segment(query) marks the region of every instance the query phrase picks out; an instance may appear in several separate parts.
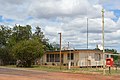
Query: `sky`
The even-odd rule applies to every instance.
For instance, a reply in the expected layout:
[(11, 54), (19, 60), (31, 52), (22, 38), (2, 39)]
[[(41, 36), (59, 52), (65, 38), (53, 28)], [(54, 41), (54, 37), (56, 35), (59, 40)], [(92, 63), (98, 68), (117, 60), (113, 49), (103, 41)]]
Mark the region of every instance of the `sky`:
[(61, 32), (62, 34), (62, 47), (67, 47), (67, 44), (69, 41), (71, 49), (72, 48), (79, 49), (86, 49), (87, 47), (87, 17), (88, 19), (88, 33), (89, 31), (88, 38), (88, 47), (89, 49), (93, 49), (97, 46), (95, 45), (101, 45), (102, 43), (102, 26), (101, 11), (104, 7), (105, 15), (105, 48), (108, 49), (114, 49), (118, 50), (119, 53), (120, 51), (120, 46), (119, 48), (120, 42), (120, 4), (120, 0), (0, 0), (0, 25), (6, 25), (11, 27), (15, 25), (15, 24), (26, 25), (32, 25), (32, 30), (34, 33), (36, 25), (37, 26), (40, 26), (46, 37), (47, 38), (48, 38), (50, 43), (57, 42), (55, 43), (59, 43), (59, 34), (57, 33)]

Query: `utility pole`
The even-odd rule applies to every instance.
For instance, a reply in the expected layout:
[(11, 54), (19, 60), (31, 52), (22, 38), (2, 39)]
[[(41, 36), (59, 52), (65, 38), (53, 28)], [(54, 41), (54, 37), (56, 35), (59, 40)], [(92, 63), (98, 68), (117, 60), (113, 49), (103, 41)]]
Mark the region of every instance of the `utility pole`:
[(88, 48), (88, 17), (87, 19), (87, 50)]
[(103, 75), (105, 75), (105, 55), (104, 42), (104, 9), (102, 9), (102, 40), (103, 52)]
[(61, 69), (61, 33), (59, 33), (60, 37), (60, 71)]

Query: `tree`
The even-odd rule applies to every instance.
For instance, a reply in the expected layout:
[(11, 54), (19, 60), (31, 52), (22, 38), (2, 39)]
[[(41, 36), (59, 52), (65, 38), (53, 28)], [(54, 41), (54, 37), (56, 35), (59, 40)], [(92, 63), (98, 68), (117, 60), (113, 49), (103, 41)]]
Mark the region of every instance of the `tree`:
[(53, 47), (50, 43), (49, 45), (49, 41), (48, 43), (49, 39), (45, 38), (45, 36), (41, 30), (41, 28), (37, 26), (34, 34), (33, 33), (33, 38), (36, 39), (45, 46), (44, 49), (45, 51), (49, 50), (53, 50)]
[(1, 25), (0, 28), (0, 57), (1, 65), (7, 65), (12, 58), (11, 54), (10, 53), (10, 49), (8, 47), (8, 41), (11, 34), (11, 29), (3, 25)]
[(43, 42), (45, 38), (44, 39), (44, 35), (43, 32), (42, 32), (40, 27), (37, 26), (34, 34), (33, 35), (34, 38), (38, 38), (40, 42)]
[(35, 33), (32, 34), (31, 27), (30, 25), (23, 26), (19, 25), (16, 25), (12, 28), (7, 27), (3, 25), (1, 25), (0, 28), (0, 59), (4, 64), (9, 63), (9, 61), (14, 60), (12, 61), (19, 60), (22, 62), (22, 66), (28, 67), (26, 66), (31, 66), (31, 61), (32, 61), (37, 58), (42, 56), (40, 55), (43, 55), (44, 51), (50, 50), (54, 50), (54, 46), (53, 45), (49, 43), (47, 38), (45, 38), (45, 36), (41, 30), (41, 28), (40, 27), (36, 27), (36, 29)]
[[(118, 50), (112, 49), (105, 49), (105, 52), (112, 52), (114, 54), (118, 54), (117, 51)], [(116, 61), (118, 60), (118, 56), (114, 55), (115, 56), (112, 56), (115, 62)]]
[(8, 48), (0, 48), (0, 55), (1, 65), (6, 65), (10, 63), (10, 61), (14, 60), (13, 59), (12, 55), (10, 53)]
[(5, 47), (7, 44), (9, 38), (11, 34), (11, 29), (7, 27), (6, 27), (3, 25), (1, 25), (0, 28), (0, 47)]
[(31, 26), (30, 25), (22, 26), (18, 25), (20, 26), (14, 25), (16, 26), (12, 28), (14, 29), (12, 30), (13, 32), (12, 33), (12, 37), (15, 41), (16, 39), (16, 42), (18, 42), (22, 40), (29, 40), (30, 39), (32, 34), (31, 30)]
[(30, 67), (33, 60), (36, 60), (34, 59), (39, 58), (43, 55), (44, 51), (43, 49), (44, 47), (38, 40), (34, 39), (30, 40), (27, 40), (21, 41), (14, 46), (13, 47), (12, 51), (17, 60), (20, 60), (22, 64), (23, 67)]

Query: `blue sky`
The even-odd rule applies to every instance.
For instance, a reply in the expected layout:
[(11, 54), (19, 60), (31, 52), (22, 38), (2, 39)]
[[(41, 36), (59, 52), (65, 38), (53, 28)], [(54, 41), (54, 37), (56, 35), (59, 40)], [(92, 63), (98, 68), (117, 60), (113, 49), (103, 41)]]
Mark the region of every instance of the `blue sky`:
[(120, 16), (120, 10), (110, 10), (113, 11), (116, 17), (117, 18), (113, 18), (113, 20), (117, 22)]
[(61, 32), (62, 32), (62, 47), (66, 47), (68, 42), (70, 42), (70, 46), (78, 49), (86, 49), (86, 38), (87, 40), (86, 31), (87, 19), (88, 17), (89, 29), (89, 47), (90, 49), (94, 49), (98, 43), (98, 45), (101, 45), (102, 43), (101, 36), (102, 38), (101, 32), (102, 30), (101, 25), (101, 11), (103, 7), (105, 11), (105, 48), (116, 49), (120, 52), (120, 46), (119, 48), (120, 42), (120, 18), (119, 20), (120, 14), (120, 1), (118, 0), (72, 0), (0, 0), (0, 10), (1, 8), (0, 15), (0, 24), (3, 25), (13, 26), (16, 24), (25, 25), (30, 24), (28, 25), (32, 25), (33, 32), (36, 26), (40, 26), (42, 29), (42, 30), (48, 39), (49, 38), (50, 43), (56, 42), (59, 43), (59, 37), (58, 33)]
[(2, 16), (0, 16), (0, 22), (3, 22)]

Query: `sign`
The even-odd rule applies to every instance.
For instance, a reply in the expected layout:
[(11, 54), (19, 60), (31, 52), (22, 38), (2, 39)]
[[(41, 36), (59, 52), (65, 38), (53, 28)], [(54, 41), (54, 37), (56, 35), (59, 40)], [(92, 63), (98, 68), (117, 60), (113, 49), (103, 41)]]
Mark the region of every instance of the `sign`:
[(112, 67), (114, 62), (113, 63), (113, 58), (106, 58), (106, 66), (108, 67)]

